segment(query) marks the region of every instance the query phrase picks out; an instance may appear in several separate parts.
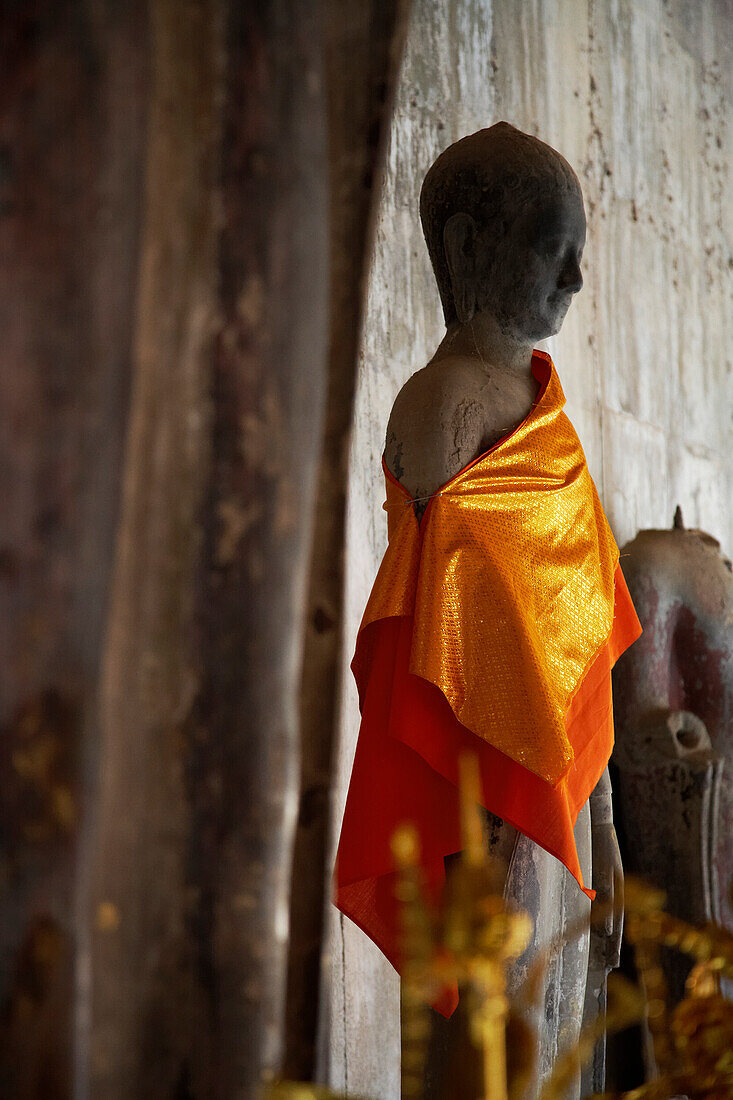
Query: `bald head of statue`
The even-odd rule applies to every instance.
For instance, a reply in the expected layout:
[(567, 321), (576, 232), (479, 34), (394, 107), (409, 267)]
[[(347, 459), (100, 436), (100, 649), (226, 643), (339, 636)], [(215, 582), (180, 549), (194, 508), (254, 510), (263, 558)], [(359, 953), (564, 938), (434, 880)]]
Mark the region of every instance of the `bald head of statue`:
[(582, 286), (580, 263), (586, 235), (586, 222), (580, 183), (574, 171), (560, 154), (540, 140), (502, 121), (455, 142), (438, 157), (425, 176), (420, 197), (421, 220), (440, 295), (447, 325), (469, 322), (476, 314), (489, 310), (505, 334), (526, 341), (536, 341), (558, 333), (573, 296)]

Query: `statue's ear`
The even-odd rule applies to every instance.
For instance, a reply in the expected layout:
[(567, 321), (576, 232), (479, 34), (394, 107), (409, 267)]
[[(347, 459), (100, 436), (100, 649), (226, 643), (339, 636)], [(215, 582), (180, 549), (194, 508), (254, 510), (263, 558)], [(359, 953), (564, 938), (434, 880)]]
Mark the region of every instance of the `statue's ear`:
[(443, 244), (450, 275), (454, 302), (458, 319), (463, 323), (469, 322), (476, 312), (476, 291), (478, 227), (474, 218), (466, 213), (457, 213), (448, 218), (443, 231)]

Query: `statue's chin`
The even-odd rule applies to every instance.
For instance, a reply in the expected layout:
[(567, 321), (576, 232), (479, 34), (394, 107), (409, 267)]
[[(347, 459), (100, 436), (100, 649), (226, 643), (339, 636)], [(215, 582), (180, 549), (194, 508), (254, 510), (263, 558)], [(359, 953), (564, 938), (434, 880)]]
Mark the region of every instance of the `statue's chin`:
[(533, 336), (534, 340), (546, 339), (559, 333), (568, 311), (569, 303), (558, 310), (554, 311), (539, 321), (536, 327), (537, 335)]
[(493, 316), (504, 334), (524, 343), (531, 342), (536, 343), (557, 334), (560, 330), (568, 309), (569, 303), (565, 304), (559, 309), (556, 303), (554, 308), (548, 307), (529, 316), (525, 313), (520, 315), (513, 313), (506, 309), (493, 309), (485, 306), (485, 311)]
[(521, 333), (516, 333), (525, 342), (529, 342), (536, 343), (555, 335), (560, 331), (563, 318), (556, 320), (539, 320), (530, 325), (523, 326)]

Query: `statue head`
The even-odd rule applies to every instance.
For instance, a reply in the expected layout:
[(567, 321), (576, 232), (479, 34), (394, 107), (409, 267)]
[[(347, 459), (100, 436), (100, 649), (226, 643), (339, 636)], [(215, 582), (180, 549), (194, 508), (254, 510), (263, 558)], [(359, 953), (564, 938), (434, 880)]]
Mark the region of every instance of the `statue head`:
[(474, 315), (489, 310), (507, 335), (533, 342), (559, 332), (573, 295), (582, 287), (580, 260), (586, 237), (586, 221), (579, 179), (562, 156), (545, 143), (503, 121), (457, 141), (439, 156), (425, 176), (420, 197), (421, 220), (447, 323), (470, 321)]

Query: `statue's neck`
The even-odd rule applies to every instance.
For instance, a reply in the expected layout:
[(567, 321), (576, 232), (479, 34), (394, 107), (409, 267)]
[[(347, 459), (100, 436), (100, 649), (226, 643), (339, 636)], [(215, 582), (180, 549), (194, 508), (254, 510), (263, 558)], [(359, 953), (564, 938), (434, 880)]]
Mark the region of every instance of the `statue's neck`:
[(467, 322), (454, 321), (448, 326), (446, 334), (437, 351), (436, 356), (449, 354), (469, 357), (474, 359), (487, 370), (498, 367), (521, 376), (531, 374), (533, 343), (503, 331), (495, 317), (486, 311), (482, 311)]

